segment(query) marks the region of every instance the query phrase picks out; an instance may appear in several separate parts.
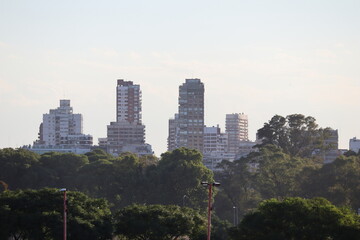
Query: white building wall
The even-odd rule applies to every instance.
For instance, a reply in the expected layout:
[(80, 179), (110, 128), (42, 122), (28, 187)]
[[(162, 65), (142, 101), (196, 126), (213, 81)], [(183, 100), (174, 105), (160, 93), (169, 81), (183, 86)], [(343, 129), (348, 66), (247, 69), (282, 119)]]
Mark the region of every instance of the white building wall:
[(72, 121), (74, 124), (73, 128), (69, 128), (71, 129), (70, 132), (75, 135), (78, 134), (82, 134), (83, 132), (83, 118), (81, 114), (74, 114), (72, 115), (73, 117)]
[(42, 132), (39, 134), (43, 134), (40, 137), (42, 140), (41, 144), (49, 146), (59, 145), (63, 144), (65, 138), (71, 135), (79, 135), (79, 141), (82, 139), (83, 129), (82, 125), (83, 119), (81, 114), (73, 114), (73, 110), (70, 104), (70, 100), (60, 100), (60, 107), (55, 109), (51, 109), (48, 114), (43, 114)]
[(358, 139), (355, 137), (351, 139), (350, 138), (349, 145), (349, 150), (353, 151), (357, 153), (359, 152), (360, 148), (360, 139)]
[(44, 114), (43, 117), (43, 135), (42, 137), (45, 144), (50, 145), (54, 145), (56, 144), (55, 139), (55, 115), (53, 114)]

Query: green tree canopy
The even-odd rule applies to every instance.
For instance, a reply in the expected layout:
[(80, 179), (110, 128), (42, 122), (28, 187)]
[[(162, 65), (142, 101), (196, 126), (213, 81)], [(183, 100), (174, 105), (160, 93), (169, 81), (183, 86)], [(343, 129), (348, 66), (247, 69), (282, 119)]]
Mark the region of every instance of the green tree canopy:
[(286, 240), (290, 239), (295, 240), (311, 240), (315, 239), (322, 240), (330, 239), (345, 240), (353, 240), (360, 239), (360, 225), (359, 218), (355, 213), (343, 208), (337, 208), (328, 201), (322, 198), (307, 199), (297, 198), (287, 198), (282, 201), (272, 199), (262, 202), (257, 210), (245, 216), (239, 225), (230, 231), (231, 240), (273, 240)]
[(287, 197), (299, 196), (302, 192), (301, 184), (307, 177), (310, 169), (318, 169), (321, 165), (310, 159), (291, 156), (283, 152), (282, 149), (273, 145), (267, 145), (260, 148), (258, 152), (253, 152), (247, 156), (233, 162), (223, 161), (219, 166), (222, 170), (216, 173), (216, 178), (223, 183), (216, 198), (218, 202), (216, 212), (223, 218), (231, 222), (235, 214), (241, 216), (253, 209), (263, 199), (275, 198), (280, 199)]
[(72, 153), (66, 153), (50, 152), (41, 155), (38, 166), (34, 169), (33, 173), (36, 174), (37, 184), (38, 184), (37, 188), (48, 187), (67, 186), (70, 188), (74, 187), (74, 179), (80, 169), (84, 166), (89, 163), (89, 161), (86, 155), (80, 155)]
[(92, 162), (99, 160), (110, 160), (114, 158), (111, 154), (106, 153), (104, 150), (100, 149), (95, 149), (90, 152), (85, 153), (85, 154), (88, 158), (89, 161)]
[(327, 198), (332, 202), (337, 205), (350, 206), (354, 209), (358, 209), (360, 206), (360, 156), (349, 156), (351, 157), (341, 156), (331, 163), (326, 164), (317, 170), (311, 171), (309, 175), (302, 184), (303, 195), (311, 197), (319, 196)]
[(275, 145), (281, 148), (286, 153), (292, 156), (311, 157), (314, 150), (318, 149), (323, 150), (332, 147), (325, 144), (325, 140), (329, 138), (331, 129), (329, 128), (319, 128), (314, 117), (309, 116), (307, 117), (301, 114), (293, 114), (285, 117), (278, 115), (273, 116), (271, 120), (267, 123), (264, 123), (263, 127), (257, 131), (258, 138), (262, 139), (262, 146), (269, 144)]
[[(57, 189), (43, 189), (39, 190), (25, 190), (7, 191), (0, 194), (0, 239), (23, 239), (36, 240), (40, 239), (49, 240), (62, 239), (63, 227), (63, 194)], [(84, 194), (70, 191), (67, 195), (68, 199), (68, 239), (80, 240), (83, 239), (111, 239), (112, 230), (111, 219), (111, 215), (108, 204), (104, 199), (93, 199), (88, 197)]]
[(257, 206), (261, 199), (260, 193), (256, 187), (256, 176), (254, 172), (250, 170), (250, 166), (245, 158), (231, 162), (229, 161), (223, 161), (218, 167), (222, 170), (215, 173), (216, 178), (221, 184), (219, 191), (215, 198), (216, 206), (215, 210), (217, 215), (222, 218), (232, 222), (236, 222), (236, 218), (240, 215), (241, 216)]
[(29, 172), (30, 168), (38, 163), (39, 159), (39, 155), (24, 149), (19, 149), (5, 148), (0, 150), (0, 181), (5, 181), (8, 185), (9, 189), (13, 189), (22, 188), (26, 187), (27, 182), (21, 181), (21, 177)]
[(260, 151), (249, 156), (247, 160), (250, 163), (255, 164), (256, 168), (253, 169), (255, 177), (254, 181), (255, 181), (254, 185), (259, 191), (263, 199), (274, 198), (280, 199), (286, 197), (295, 196), (299, 194), (300, 190), (300, 180), (304, 169), (311, 168), (317, 168), (321, 166), (309, 159), (291, 156), (283, 152), (281, 149), (271, 145), (266, 146), (261, 148)]
[(151, 203), (164, 204), (170, 204), (183, 205), (184, 197), (186, 202), (186, 206), (198, 209), (206, 209), (207, 190), (208, 189), (201, 185), (201, 181), (206, 181), (213, 182), (213, 173), (203, 165), (201, 153), (196, 150), (192, 150), (184, 148), (180, 148), (163, 154), (157, 166), (149, 169), (147, 173), (150, 180), (148, 186), (151, 196)]
[(168, 240), (179, 239), (186, 236), (190, 237), (190, 239), (197, 239), (198, 235), (205, 231), (205, 218), (195, 211), (189, 208), (183, 208), (173, 205), (132, 205), (120, 210), (115, 217), (115, 224), (116, 234), (126, 237), (127, 239), (138, 240)]

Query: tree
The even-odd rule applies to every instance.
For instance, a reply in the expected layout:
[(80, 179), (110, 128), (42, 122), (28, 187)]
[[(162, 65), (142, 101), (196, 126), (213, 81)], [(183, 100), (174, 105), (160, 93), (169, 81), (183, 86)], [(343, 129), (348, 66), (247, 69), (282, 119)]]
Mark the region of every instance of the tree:
[(159, 160), (155, 155), (144, 155), (139, 157), (140, 162), (145, 166), (157, 165)]
[(325, 165), (320, 168), (309, 173), (309, 177), (302, 183), (303, 195), (311, 197), (318, 196), (325, 197), (337, 205), (350, 206), (354, 209), (358, 209), (360, 205), (360, 156), (349, 156), (351, 157), (341, 156), (331, 163)]
[(242, 216), (250, 210), (256, 207), (260, 200), (260, 192), (256, 190), (255, 173), (250, 170), (250, 166), (245, 158), (231, 162), (229, 161), (223, 161), (218, 167), (222, 170), (215, 173), (216, 178), (221, 184), (219, 191), (215, 198), (216, 206), (215, 211), (218, 216), (231, 222), (234, 222), (234, 215), (238, 216), (238, 215)]
[(254, 170), (255, 176), (255, 182), (254, 186), (258, 189), (261, 194), (263, 199), (272, 198), (276, 198), (281, 199), (285, 197), (296, 196), (300, 191), (299, 179), (301, 179), (301, 176), (304, 169), (319, 167), (315, 162), (305, 158), (294, 157), (284, 153), (281, 149), (271, 145), (262, 147), (259, 152), (249, 156), (247, 160), (248, 162), (252, 162), (258, 164), (256, 169)]
[(80, 155), (72, 153), (66, 153), (50, 152), (41, 155), (38, 168), (36, 172), (38, 175), (36, 176), (37, 182), (37, 187), (35, 188), (50, 187), (66, 186), (69, 188), (75, 188), (74, 180), (80, 168), (89, 163), (89, 161), (86, 155)]
[[(228, 231), (231, 227), (231, 223), (225, 220), (221, 220), (217, 215), (215, 215), (212, 217), (211, 230), (211, 239), (220, 240), (229, 240)], [(205, 236), (200, 239), (204, 239), (207, 237)]]
[(332, 146), (325, 143), (325, 140), (331, 136), (331, 128), (319, 128), (314, 117), (309, 116), (307, 117), (301, 114), (292, 114), (285, 117), (276, 114), (268, 123), (264, 123), (264, 126), (258, 130), (257, 134), (260, 139), (262, 139), (262, 143), (260, 146), (271, 144), (279, 147), (286, 153), (292, 156), (307, 157), (311, 157), (314, 150), (326, 150), (332, 148)]
[(325, 199), (321, 198), (308, 199), (294, 198), (287, 198), (282, 201), (274, 199), (267, 200), (261, 203), (258, 209), (252, 213), (246, 215), (239, 225), (235, 228), (231, 229), (230, 234), (232, 240), (261, 240), (270, 239), (283, 240), (291, 239), (295, 240), (302, 239), (300, 240), (324, 239), (351, 240), (360, 239), (360, 219), (356, 214), (348, 209), (342, 208), (337, 208)]
[(182, 205), (185, 197), (186, 199), (186, 206), (197, 209), (201, 209), (205, 210), (207, 199), (207, 188), (204, 188), (201, 184), (202, 181), (213, 182), (213, 173), (203, 165), (201, 153), (196, 150), (192, 150), (184, 148), (179, 148), (161, 155), (161, 159), (157, 166), (149, 168), (147, 172), (147, 179), (149, 179), (149, 183), (147, 186), (148, 192), (150, 195), (150, 203), (163, 204), (171, 204)]
[(183, 208), (173, 205), (131, 205), (119, 211), (115, 216), (115, 228), (116, 234), (124, 236), (128, 239), (141, 240), (166, 240), (179, 239), (188, 235), (191, 239), (195, 239), (201, 232), (205, 232), (205, 219), (197, 212), (189, 208)]
[(0, 150), (0, 180), (6, 182), (8, 185), (9, 189), (15, 189), (20, 188), (27, 187), (27, 182), (22, 180), (22, 177), (30, 171), (31, 167), (37, 164), (39, 160), (39, 155), (24, 149), (19, 149), (5, 148)]
[(311, 159), (297, 157), (291, 156), (283, 152), (282, 149), (273, 145), (267, 145), (260, 148), (258, 152), (251, 153), (247, 156), (233, 162), (223, 161), (219, 166), (221, 171), (215, 173), (216, 179), (222, 183), (221, 187), (218, 194), (215, 199), (217, 203), (215, 210), (218, 216), (231, 222), (237, 222), (232, 219), (240, 217), (254, 209), (261, 200), (271, 198), (282, 199), (286, 197), (298, 196), (304, 194), (302, 182), (306, 182), (308, 178), (312, 178), (312, 171), (320, 168), (321, 164), (317, 163)]
[(95, 149), (90, 152), (85, 153), (86, 157), (87, 156), (90, 163), (99, 160), (112, 160), (114, 157), (110, 154), (106, 153), (104, 150), (100, 149)]
[(83, 166), (79, 170), (74, 178), (76, 189), (87, 194), (92, 197), (105, 198), (109, 201), (114, 203), (116, 200), (116, 194), (119, 194), (114, 191), (113, 185), (115, 184), (115, 172), (113, 162), (105, 159), (99, 159)]
[[(40, 239), (49, 240), (62, 238), (63, 226), (62, 214), (63, 210), (63, 195), (56, 189), (42, 189), (40, 190), (27, 190), (7, 191), (0, 194), (0, 225), (1, 223), (0, 233), (1, 239), (6, 239), (10, 238), (17, 239)], [(75, 239), (79, 240), (84, 239), (110, 239), (112, 234), (111, 215), (108, 204), (104, 199), (92, 199), (81, 193), (69, 191), (67, 195), (68, 197), (68, 239)]]
[(149, 189), (147, 185), (148, 181), (145, 176), (147, 167), (145, 163), (141, 161), (137, 155), (131, 153), (127, 153), (122, 155), (117, 159), (113, 161), (114, 175), (113, 192), (117, 194), (121, 197), (118, 202), (116, 206), (120, 208), (130, 205), (134, 203), (146, 203), (148, 199), (150, 194), (153, 189)]

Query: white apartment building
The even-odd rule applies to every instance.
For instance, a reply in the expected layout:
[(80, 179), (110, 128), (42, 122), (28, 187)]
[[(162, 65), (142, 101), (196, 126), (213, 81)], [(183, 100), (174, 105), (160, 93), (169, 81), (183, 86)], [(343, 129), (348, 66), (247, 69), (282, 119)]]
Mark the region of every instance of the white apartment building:
[(349, 150), (354, 151), (356, 153), (358, 153), (360, 149), (360, 139), (358, 139), (355, 137), (349, 140)]
[(70, 104), (70, 100), (60, 100), (60, 106), (56, 109), (51, 109), (48, 114), (43, 114), (43, 121), (40, 127), (40, 140), (42, 144), (49, 145), (61, 145), (61, 139), (70, 135), (77, 135), (82, 133), (82, 118), (81, 114), (73, 114), (73, 110)]
[[(53, 151), (64, 152), (84, 152), (89, 151), (93, 143), (93, 137), (90, 135), (83, 134), (83, 119), (81, 114), (74, 114), (73, 109), (70, 105), (70, 100), (60, 100), (60, 106), (55, 109), (51, 109), (48, 114), (43, 114), (43, 120), (41, 124), (39, 130), (39, 138), (35, 141), (31, 150), (39, 152)], [(83, 149), (81, 150), (74, 150), (76, 149)], [(38, 149), (39, 151), (35, 150)]]
[(204, 139), (203, 158), (203, 162), (205, 166), (213, 171), (217, 171), (218, 169), (217, 165), (224, 160), (234, 161), (235, 155), (227, 152), (228, 146), (228, 137), (227, 133), (222, 133), (219, 126), (215, 127), (208, 127), (204, 126)]
[(221, 152), (223, 153), (227, 151), (228, 141), (228, 135), (225, 133), (221, 133), (221, 128), (220, 130), (219, 126), (215, 127), (206, 127), (205, 125), (204, 130), (204, 147), (203, 152), (204, 154), (212, 152)]

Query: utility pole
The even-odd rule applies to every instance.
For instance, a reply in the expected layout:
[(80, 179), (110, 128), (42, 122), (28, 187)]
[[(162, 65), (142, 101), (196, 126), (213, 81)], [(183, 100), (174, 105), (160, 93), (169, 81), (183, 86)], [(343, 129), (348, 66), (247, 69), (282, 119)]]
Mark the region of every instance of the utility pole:
[(200, 183), (205, 186), (208, 186), (208, 215), (207, 232), (207, 240), (210, 240), (211, 232), (211, 220), (212, 202), (212, 187), (219, 186), (220, 186), (220, 183), (216, 182), (211, 183), (205, 182)]
[(63, 240), (67, 240), (67, 201), (66, 190), (67, 192), (66, 188), (63, 188), (58, 191), (64, 192), (63, 193)]

